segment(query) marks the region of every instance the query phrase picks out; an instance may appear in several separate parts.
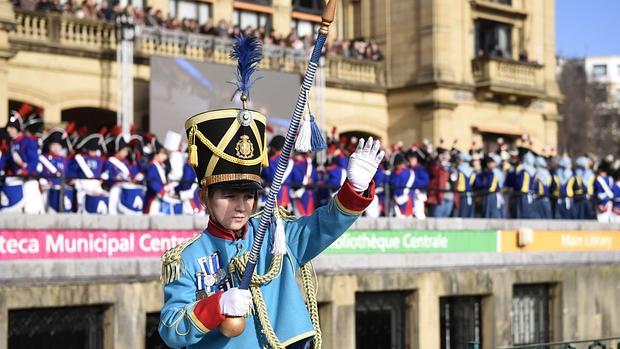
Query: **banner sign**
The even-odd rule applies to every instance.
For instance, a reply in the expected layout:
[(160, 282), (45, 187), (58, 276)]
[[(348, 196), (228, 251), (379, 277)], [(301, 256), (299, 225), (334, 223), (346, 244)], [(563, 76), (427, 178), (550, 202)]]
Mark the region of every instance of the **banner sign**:
[(414, 230), (352, 230), (345, 233), (325, 251), (330, 254), (365, 254), (388, 253), (448, 253), (471, 252), (498, 252), (497, 231), (436, 231)]
[(77, 259), (106, 258), (161, 257), (166, 250), (194, 237), (198, 232), (194, 230), (154, 231), (148, 230), (137, 230), (133, 231), (123, 230), (114, 231), (92, 230), (0, 230), (0, 260), (37, 259)]
[(502, 231), (501, 240), (502, 252), (568, 252), (591, 251), (620, 251), (620, 232), (616, 231), (534, 231), (532, 237), (531, 242), (525, 246), (518, 247), (518, 231)]

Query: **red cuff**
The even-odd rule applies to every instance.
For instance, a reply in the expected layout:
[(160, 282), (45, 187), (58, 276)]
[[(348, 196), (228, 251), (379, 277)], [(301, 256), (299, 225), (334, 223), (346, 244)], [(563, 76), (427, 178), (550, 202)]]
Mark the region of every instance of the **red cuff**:
[[(203, 332), (207, 332), (219, 326), (225, 318), (225, 316), (221, 314), (220, 303), (220, 299), (223, 292), (219, 292), (215, 294), (199, 301), (196, 305), (192, 313), (192, 319), (198, 320), (194, 322)], [(204, 328), (200, 328), (201, 325)]]
[(346, 214), (353, 215), (360, 215), (373, 200), (375, 193), (375, 183), (373, 179), (369, 185), (367, 198), (365, 195), (356, 193), (348, 179), (343, 184), (338, 193), (335, 199), (337, 205), (340, 210)]
[(162, 197), (166, 194), (167, 191), (166, 191), (165, 187), (161, 189), (158, 194)]

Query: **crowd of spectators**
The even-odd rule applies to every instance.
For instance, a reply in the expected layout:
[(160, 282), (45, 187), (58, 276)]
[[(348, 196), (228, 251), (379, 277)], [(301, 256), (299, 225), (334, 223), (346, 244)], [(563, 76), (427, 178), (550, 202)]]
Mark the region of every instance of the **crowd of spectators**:
[[(574, 159), (548, 151), (536, 153), (527, 135), (510, 144), (500, 138), (495, 145), (486, 145), (486, 151), (474, 144), (468, 149), (461, 148), (456, 141), (448, 147), (443, 141), (435, 146), (427, 141), (409, 146), (398, 143), (386, 148), (386, 156), (375, 177), (377, 197), (365, 214), (371, 217), (388, 216), (422, 219), (426, 217), (576, 219), (597, 219), (603, 222), (620, 221), (620, 160), (610, 155), (600, 160), (585, 154)], [(181, 135), (170, 132), (162, 144), (154, 134), (133, 132), (130, 137), (121, 137), (119, 128), (103, 129), (91, 134), (84, 128), (71, 124), (65, 129), (42, 130), (42, 117), (31, 110), (24, 119), (14, 110), (6, 128), (0, 130), (0, 211), (22, 211), (39, 214), (45, 210), (107, 214), (125, 213), (172, 214), (204, 214), (198, 198), (197, 178), (185, 159), (186, 148)], [(334, 129), (328, 139), (327, 151), (317, 154), (295, 152), (289, 162), (292, 169), (284, 180), (277, 204), (305, 216), (330, 199), (345, 181), (348, 159), (358, 143), (356, 137), (338, 137)], [(271, 134), (269, 148), (270, 165), (263, 173), (264, 184), (268, 192), (284, 141), (282, 136)], [(63, 209), (58, 203), (63, 191), (68, 196)]]
[[(216, 23), (210, 19), (203, 23), (193, 18), (180, 18), (169, 14), (165, 16), (162, 10), (151, 7), (142, 8), (137, 6), (128, 5), (124, 6), (117, 2), (113, 3), (106, 0), (84, 0), (80, 2), (73, 0), (67, 0), (61, 4), (59, 0), (14, 0), (14, 6), (29, 10), (44, 12), (55, 12), (84, 19), (114, 22), (118, 16), (123, 15), (131, 17), (134, 24), (206, 35), (229, 38), (235, 37), (242, 33), (249, 36), (256, 36), (267, 45), (271, 45), (309, 51), (314, 44), (314, 36), (299, 36), (293, 28), (287, 36), (261, 26), (256, 29), (250, 26), (243, 28), (237, 25), (233, 25), (225, 20), (220, 20)], [(362, 38), (357, 38), (352, 40), (339, 40), (329, 41), (326, 46), (327, 53), (353, 59), (379, 61), (383, 60), (383, 55), (377, 43), (373, 40), (366, 40)]]

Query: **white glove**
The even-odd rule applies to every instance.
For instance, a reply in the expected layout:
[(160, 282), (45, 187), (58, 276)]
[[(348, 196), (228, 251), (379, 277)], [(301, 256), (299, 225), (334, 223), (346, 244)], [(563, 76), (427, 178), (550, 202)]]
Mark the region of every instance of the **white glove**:
[(368, 187), (375, 174), (378, 167), (386, 152), (380, 150), (381, 147), (379, 139), (374, 141), (370, 136), (365, 144), (364, 138), (359, 140), (355, 153), (350, 156), (347, 173), (347, 177), (356, 192), (364, 192)]
[(235, 316), (243, 316), (249, 312), (250, 307), (252, 303), (252, 298), (250, 290), (244, 290), (237, 288), (231, 288), (223, 293), (220, 299), (220, 307), (222, 315)]

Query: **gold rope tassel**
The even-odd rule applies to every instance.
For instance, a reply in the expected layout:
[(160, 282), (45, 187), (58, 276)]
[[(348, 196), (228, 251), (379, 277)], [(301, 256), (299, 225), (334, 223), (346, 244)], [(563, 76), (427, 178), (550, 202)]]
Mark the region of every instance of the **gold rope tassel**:
[[(258, 318), (267, 340), (269, 347), (273, 349), (285, 349), (278, 339), (269, 319), (265, 302), (261, 291), (260, 286), (269, 282), (279, 275), (281, 271), (283, 256), (275, 255), (267, 273), (263, 275), (254, 274), (250, 284), (250, 289), (255, 307), (255, 313)], [(318, 309), (316, 301), (316, 290), (313, 277), (314, 275), (312, 267), (307, 264), (302, 267), (302, 272), (304, 289), (308, 303), (308, 310), (311, 316), (311, 320), (316, 333), (314, 339), (314, 348), (319, 349), (321, 345), (321, 337), (319, 324)], [(234, 257), (229, 265), (229, 273), (232, 274), (236, 272), (239, 277), (243, 275), (249, 256), (248, 252), (240, 256)]]
[(198, 166), (198, 161), (197, 146), (195, 143), (195, 137), (197, 129), (197, 125), (193, 125), (190, 130), (188, 139), (189, 147), (189, 153), (188, 162), (191, 166), (196, 167)]

